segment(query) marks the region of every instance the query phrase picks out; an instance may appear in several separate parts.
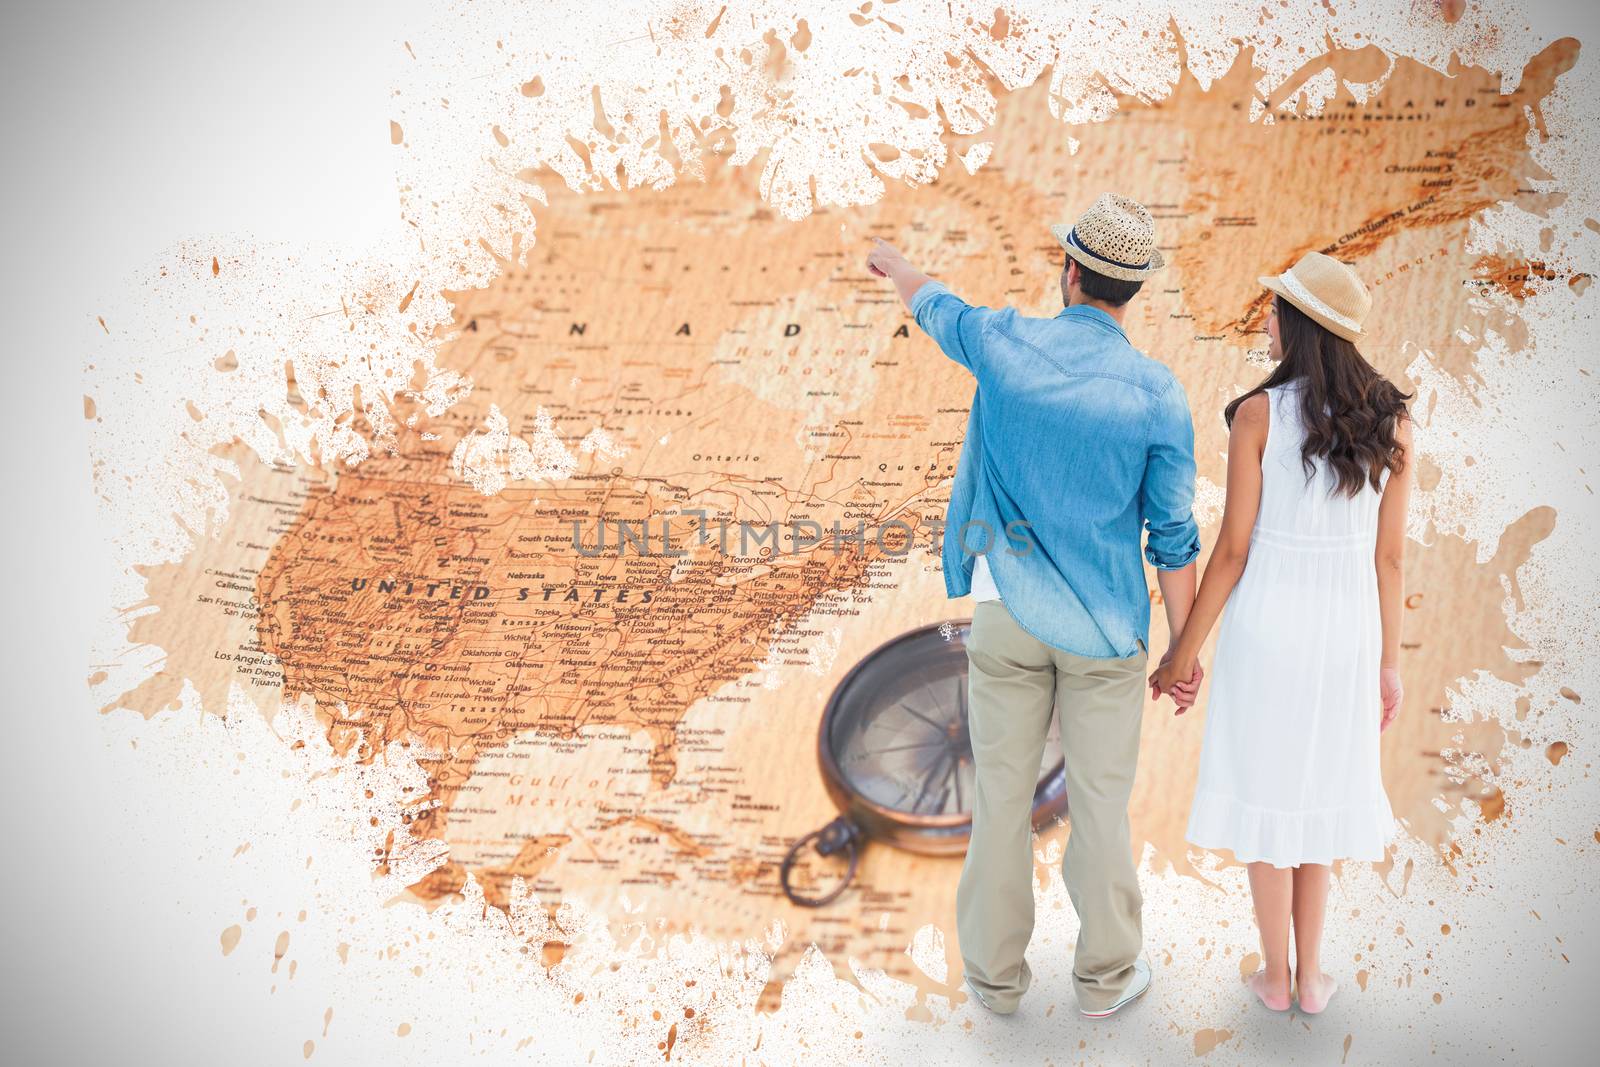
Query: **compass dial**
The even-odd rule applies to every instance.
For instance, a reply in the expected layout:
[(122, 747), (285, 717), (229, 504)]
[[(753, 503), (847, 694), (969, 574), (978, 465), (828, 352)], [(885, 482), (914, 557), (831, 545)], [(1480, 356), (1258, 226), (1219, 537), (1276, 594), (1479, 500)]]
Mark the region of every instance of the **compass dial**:
[[(833, 695), (825, 740), (846, 789), (888, 812), (913, 817), (970, 817), (974, 793), (974, 769), (968, 723), (966, 639), (970, 625), (965, 621), (911, 631), (872, 652), (853, 669)], [(1040, 769), (1041, 783), (1062, 772), (1058, 725), (1053, 716)]]

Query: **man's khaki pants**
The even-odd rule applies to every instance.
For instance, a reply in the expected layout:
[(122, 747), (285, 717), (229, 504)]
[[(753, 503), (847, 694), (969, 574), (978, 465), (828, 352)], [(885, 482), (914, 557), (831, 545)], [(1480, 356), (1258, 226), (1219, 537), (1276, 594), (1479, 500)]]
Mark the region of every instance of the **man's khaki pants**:
[(1144, 700), (1147, 651), (1119, 659), (1082, 657), (1049, 646), (1020, 627), (1000, 600), (975, 604), (969, 640), (968, 718), (976, 772), (972, 833), (957, 891), (957, 928), (966, 977), (994, 1011), (1013, 1012), (1033, 977), (1024, 955), (1034, 926), (1034, 862), (1031, 815), (1051, 714), (1059, 707), (1070, 831), (1062, 865), (1063, 878), (1080, 921), (1073, 971), (1078, 1007), (1089, 1012), (1111, 1007), (1131, 981), (1141, 946), (1141, 897), (1132, 856), (1127, 808), (1135, 773)]

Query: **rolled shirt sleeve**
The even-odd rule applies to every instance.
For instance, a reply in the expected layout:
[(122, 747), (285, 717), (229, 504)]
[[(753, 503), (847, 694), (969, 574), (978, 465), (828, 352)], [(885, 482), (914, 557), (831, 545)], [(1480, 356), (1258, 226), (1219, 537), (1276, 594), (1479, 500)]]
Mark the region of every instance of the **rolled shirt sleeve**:
[(1157, 569), (1180, 569), (1197, 559), (1201, 546), (1198, 528), (1192, 513), (1196, 472), (1193, 448), (1193, 425), (1187, 398), (1181, 385), (1175, 380), (1155, 399), (1141, 497), (1144, 524), (1147, 531), (1145, 557)]
[(982, 362), (981, 336), (996, 314), (996, 310), (985, 306), (972, 306), (951, 292), (944, 283), (930, 279), (917, 289), (910, 302), (910, 310), (914, 320), (940, 347), (948, 356), (977, 375)]

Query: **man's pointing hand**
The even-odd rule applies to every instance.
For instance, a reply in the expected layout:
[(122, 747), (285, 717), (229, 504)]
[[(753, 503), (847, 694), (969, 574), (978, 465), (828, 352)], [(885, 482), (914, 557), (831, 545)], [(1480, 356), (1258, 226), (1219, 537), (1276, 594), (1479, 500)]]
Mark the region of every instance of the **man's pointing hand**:
[(867, 264), (868, 271), (877, 277), (889, 277), (892, 265), (896, 263), (904, 264), (906, 261), (897, 248), (880, 238), (874, 238), (874, 248), (868, 253)]
[(874, 276), (891, 278), (899, 296), (909, 310), (913, 296), (921, 286), (932, 279), (910, 265), (897, 248), (880, 238), (873, 238), (874, 246), (867, 256), (867, 270)]

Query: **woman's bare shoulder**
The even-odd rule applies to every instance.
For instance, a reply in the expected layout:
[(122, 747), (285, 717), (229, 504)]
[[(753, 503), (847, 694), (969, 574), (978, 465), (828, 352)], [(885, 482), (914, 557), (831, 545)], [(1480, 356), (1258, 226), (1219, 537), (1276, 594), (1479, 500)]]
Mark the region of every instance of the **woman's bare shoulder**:
[(1242, 430), (1247, 432), (1266, 429), (1269, 418), (1270, 400), (1267, 392), (1263, 391), (1250, 396), (1242, 401), (1235, 410), (1230, 430), (1236, 434)]

